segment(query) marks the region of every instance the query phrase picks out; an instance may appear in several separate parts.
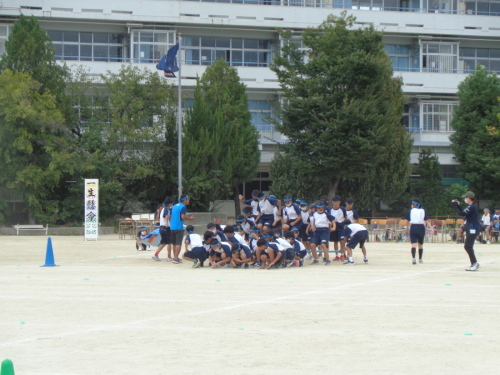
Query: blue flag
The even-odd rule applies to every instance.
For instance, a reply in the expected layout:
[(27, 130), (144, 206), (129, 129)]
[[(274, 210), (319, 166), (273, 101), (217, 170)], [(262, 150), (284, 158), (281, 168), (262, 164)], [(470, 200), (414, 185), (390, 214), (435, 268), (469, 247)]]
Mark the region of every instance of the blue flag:
[(180, 70), (177, 64), (176, 54), (177, 54), (179, 47), (179, 42), (172, 47), (168, 51), (160, 60), (156, 67), (159, 70), (164, 70), (164, 76), (168, 78), (174, 78), (176, 77), (174, 73)]

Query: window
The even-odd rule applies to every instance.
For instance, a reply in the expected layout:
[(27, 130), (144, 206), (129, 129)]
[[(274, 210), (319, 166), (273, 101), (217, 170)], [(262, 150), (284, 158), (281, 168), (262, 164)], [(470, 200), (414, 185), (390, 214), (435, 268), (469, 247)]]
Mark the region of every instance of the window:
[(422, 42), (422, 67), (424, 72), (431, 72), (452, 73), (458, 71), (458, 43), (427, 42)]
[(422, 130), (425, 132), (449, 132), (453, 131), (450, 125), (453, 115), (454, 106), (458, 104), (455, 102), (428, 102), (426, 103), (422, 103), (422, 109), (423, 123)]
[(9, 33), (11, 30), (12, 26), (4, 25), (0, 25), (0, 56), (4, 54), (5, 52), (5, 43), (8, 38), (9, 34)]
[(186, 64), (191, 65), (212, 65), (217, 59), (222, 58), (232, 66), (268, 67), (272, 59), (272, 52), (273, 44), (272, 40), (232, 38), (224, 38), (202, 37), (188, 36), (183, 38), (183, 47), (185, 51), (185, 56)]
[(489, 72), (495, 72), (500, 73), (500, 49), (474, 48), (460, 48), (460, 65), (462, 70), (466, 73), (474, 72), (479, 64), (484, 66)]
[(65, 60), (92, 61), (122, 62), (124, 55), (124, 39), (123, 34), (107, 33), (79, 32), (61, 31), (48, 30), (47, 33), (50, 38), (55, 49), (55, 55), (56, 59)]
[(251, 114), (251, 121), (253, 126), (260, 132), (265, 131), (274, 131), (275, 126), (269, 123), (269, 118), (273, 117), (273, 113), (271, 104), (267, 101), (263, 100), (248, 100), (248, 104), (249, 110)]
[(395, 71), (419, 71), (419, 51), (413, 49), (411, 45), (385, 45), (384, 47), (391, 60), (393, 69)]
[(401, 121), (402, 125), (406, 128), (408, 132), (412, 133), (416, 133), (420, 132), (420, 122), (419, 105), (415, 103), (415, 104), (404, 104), (404, 110)]
[(479, 15), (489, 15), (500, 16), (500, 0), (466, 0), (465, 3), (466, 10), (466, 14)]
[(155, 31), (134, 30), (132, 31), (133, 49), (133, 57), (135, 62), (146, 63), (157, 63), (166, 52), (175, 44), (176, 40), (174, 31)]

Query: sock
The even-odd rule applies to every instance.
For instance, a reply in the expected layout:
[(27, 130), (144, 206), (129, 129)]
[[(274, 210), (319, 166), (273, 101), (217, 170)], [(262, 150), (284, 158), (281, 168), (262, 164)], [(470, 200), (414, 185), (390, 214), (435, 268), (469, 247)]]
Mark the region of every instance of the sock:
[(158, 250), (156, 253), (155, 251), (155, 256), (158, 256), (159, 254)]
[(415, 258), (416, 256), (416, 249), (417, 248), (413, 247), (411, 249), (412, 258)]
[(419, 248), (419, 259), (422, 259), (423, 253), (423, 248)]
[(353, 262), (353, 258), (351, 257), (348, 258), (350, 262)]

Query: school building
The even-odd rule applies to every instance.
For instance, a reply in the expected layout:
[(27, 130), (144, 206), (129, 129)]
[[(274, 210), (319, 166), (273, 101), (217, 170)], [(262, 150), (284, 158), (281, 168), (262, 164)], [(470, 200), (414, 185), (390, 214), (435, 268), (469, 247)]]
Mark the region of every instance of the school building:
[(481, 63), (490, 71), (500, 72), (500, 0), (201, 0), (110, 0), (106, 1), (90, 0), (83, 1), (65, 0), (1, 0), (0, 5), (0, 55), (4, 50), (4, 42), (20, 13), (37, 17), (53, 41), (57, 57), (69, 65), (78, 64), (86, 66), (96, 75), (109, 71), (118, 71), (122, 64), (133, 64), (156, 71), (155, 65), (165, 52), (177, 42), (177, 34), (181, 33), (182, 92), (187, 99), (191, 98), (196, 77), (202, 75), (205, 68), (221, 57), (237, 69), (242, 81), (246, 84), (252, 123), (260, 133), (261, 162), (257, 179), (245, 185), (246, 196), (252, 189), (267, 190), (270, 184), (268, 170), (277, 144), (287, 140), (265, 121), (268, 116), (275, 116), (270, 102), (280, 100), (280, 89), (274, 73), (268, 68), (273, 56), (281, 44), (277, 29), (292, 29), (298, 39), (305, 28), (318, 26), (328, 14), (340, 15), (344, 10), (356, 17), (356, 26), (374, 25), (376, 29), (384, 32), (385, 48), (393, 63), (394, 74), (403, 78), (403, 89), (407, 98), (402, 124), (415, 139), (411, 162), (416, 162), (420, 148), (429, 147), (439, 156), (445, 185), (458, 182), (456, 164), (450, 149), (449, 135), (453, 132), (450, 126), (454, 107), (457, 103), (457, 85)]

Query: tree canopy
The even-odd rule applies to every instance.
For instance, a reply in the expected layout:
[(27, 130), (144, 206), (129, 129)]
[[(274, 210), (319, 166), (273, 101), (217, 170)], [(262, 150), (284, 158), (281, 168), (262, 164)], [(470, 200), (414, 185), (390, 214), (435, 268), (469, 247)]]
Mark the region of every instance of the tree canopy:
[(459, 103), (456, 107), (451, 125), (455, 131), (450, 137), (452, 144), (452, 150), (459, 163), (458, 170), (462, 178), (470, 182), (472, 188), (479, 196), (500, 200), (500, 192), (497, 187), (500, 183), (500, 147), (500, 120), (498, 116), (500, 112), (500, 80), (495, 73), (489, 75), (484, 67), (479, 66), (477, 70), (459, 84), (457, 95), (459, 99)]
[(225, 199), (229, 194), (233, 196), (237, 214), (240, 208), (238, 185), (254, 178), (260, 159), (260, 153), (258, 147), (258, 136), (256, 130), (252, 125), (244, 84), (240, 82), (236, 69), (231, 67), (224, 60), (220, 59), (211, 66), (207, 67), (202, 77), (198, 79), (194, 95), (194, 104), (184, 126), (183, 149), (183, 170), (185, 190), (195, 197), (194, 201), (208, 209), (210, 202), (216, 199)]
[(358, 202), (371, 206), (377, 198), (384, 198), (389, 195), (397, 195), (406, 188), (410, 169), (409, 157), (411, 150), (411, 139), (400, 122), (405, 99), (401, 89), (401, 80), (392, 76), (391, 64), (383, 46), (381, 33), (370, 27), (354, 29), (353, 24), (355, 18), (344, 13), (342, 17), (329, 16), (319, 27), (306, 29), (302, 35), (300, 46), (289, 30), (280, 33), (286, 42), (277, 55), (271, 68), (277, 75), (283, 94), (283, 103), (280, 113), (280, 122), (276, 123), (277, 129), (288, 137), (289, 142), (281, 148), (284, 155), (299, 157), (307, 166), (306, 170), (311, 177), (319, 174), (326, 177), (325, 190), (330, 198), (339, 192), (356, 198)]

